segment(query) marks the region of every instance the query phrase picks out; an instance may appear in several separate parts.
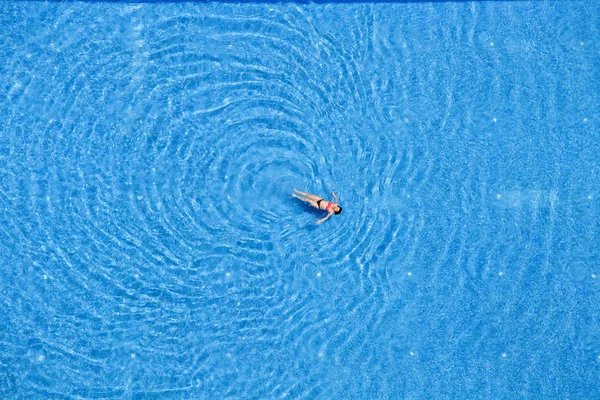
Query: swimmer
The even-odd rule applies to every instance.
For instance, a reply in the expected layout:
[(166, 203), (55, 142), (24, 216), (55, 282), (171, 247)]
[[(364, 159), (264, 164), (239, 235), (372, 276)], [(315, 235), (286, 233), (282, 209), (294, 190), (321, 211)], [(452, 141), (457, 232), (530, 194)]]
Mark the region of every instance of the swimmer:
[[(328, 215), (317, 222), (319, 224), (330, 218), (335, 212), (336, 216), (342, 212), (342, 207), (338, 206), (338, 199), (334, 192), (331, 192), (335, 200), (335, 203), (330, 202), (323, 199), (315, 195), (310, 194), (293, 189), (296, 192), (291, 195), (303, 201), (308, 203), (314, 207), (320, 210), (324, 210), (328, 212)], [(298, 193), (304, 197), (301, 197), (295, 193)]]

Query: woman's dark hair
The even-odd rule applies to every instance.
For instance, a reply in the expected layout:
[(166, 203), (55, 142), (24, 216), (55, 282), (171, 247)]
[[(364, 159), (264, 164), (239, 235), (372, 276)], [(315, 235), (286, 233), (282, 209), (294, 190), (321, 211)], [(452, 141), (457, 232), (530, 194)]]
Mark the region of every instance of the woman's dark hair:
[(337, 215), (341, 213), (342, 211), (342, 207), (338, 206), (338, 210), (335, 211), (336, 216)]

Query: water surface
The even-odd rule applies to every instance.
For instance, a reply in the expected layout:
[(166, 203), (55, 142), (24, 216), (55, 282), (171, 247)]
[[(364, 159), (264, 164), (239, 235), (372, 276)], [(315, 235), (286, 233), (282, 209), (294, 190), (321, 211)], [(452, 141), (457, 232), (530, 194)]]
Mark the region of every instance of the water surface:
[[(448, 398), (598, 398), (600, 363), (599, 263), (600, 89), (600, 2), (512, 2), (373, 4), (82, 3), (0, 2), (0, 390), (3, 398), (206, 398), (437, 399)], [(344, 212), (318, 227), (314, 222), (323, 216), (290, 197), (293, 187), (324, 196), (335, 190)]]

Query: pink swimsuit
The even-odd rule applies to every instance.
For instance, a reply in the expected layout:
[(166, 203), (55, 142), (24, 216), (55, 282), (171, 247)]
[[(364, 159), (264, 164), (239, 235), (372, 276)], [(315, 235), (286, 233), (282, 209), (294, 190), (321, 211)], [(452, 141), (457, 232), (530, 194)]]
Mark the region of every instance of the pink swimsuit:
[[(330, 208), (334, 205), (334, 204), (328, 201), (327, 204), (327, 205), (324, 210), (328, 211), (326, 212), (331, 212)], [(317, 206), (318, 204), (319, 209), (323, 209), (321, 207), (321, 202), (325, 200), (321, 199), (317, 201)]]

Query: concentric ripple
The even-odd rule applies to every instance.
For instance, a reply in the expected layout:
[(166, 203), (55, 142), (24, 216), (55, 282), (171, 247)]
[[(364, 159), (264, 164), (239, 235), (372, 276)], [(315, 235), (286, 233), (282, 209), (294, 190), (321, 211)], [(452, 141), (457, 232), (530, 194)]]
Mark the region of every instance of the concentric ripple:
[[(366, 78), (371, 68), (363, 63), (370, 46), (362, 31), (345, 46), (332, 33), (320, 32), (303, 10), (291, 7), (285, 12), (257, 9), (256, 13), (212, 12), (209, 4), (199, 14), (190, 4), (183, 10), (156, 5), (114, 6), (117, 15), (101, 16), (108, 5), (94, 5), (89, 15), (77, 5), (49, 4), (48, 27), (10, 56), (10, 71), (22, 71), (9, 93), (15, 114), (26, 101), (38, 119), (21, 128), (23, 136), (12, 135), (2, 148), (24, 156), (25, 163), (12, 162), (2, 194), (5, 202), (20, 205), (8, 218), (7, 244), (19, 242), (34, 283), (31, 296), (35, 316), (28, 321), (30, 336), (44, 338), (20, 343), (40, 382), (55, 382), (61, 374), (70, 378), (67, 388), (38, 384), (29, 393), (59, 393), (83, 397), (107, 392), (95, 369), (114, 376), (120, 368), (131, 372), (117, 379), (108, 396), (118, 397), (130, 392), (151, 393), (215, 384), (234, 385), (227, 376), (207, 377), (224, 359), (233, 366), (249, 346), (285, 346), (291, 353), (318, 347), (332, 357), (364, 346), (366, 331), (377, 325), (389, 271), (377, 267), (378, 262), (395, 260), (409, 239), (415, 222), (398, 195), (410, 197), (403, 183), (427, 179), (427, 144), (411, 131), (409, 121), (385, 110), (385, 105), (371, 110), (368, 103), (380, 96)], [(343, 311), (368, 316), (362, 330), (345, 334), (339, 323), (318, 322), (307, 314), (319, 300), (302, 292), (309, 275), (328, 279), (343, 278), (318, 292), (333, 294)], [(294, 188), (329, 197), (333, 189), (338, 195), (345, 212), (317, 228), (314, 222), (323, 216), (290, 196)], [(175, 345), (181, 365), (157, 374), (172, 384), (150, 383), (157, 377), (135, 366), (168, 362)], [(69, 370), (71, 363), (88, 371), (75, 377)], [(29, 315), (17, 302), (6, 306)], [(354, 292), (354, 300), (344, 304), (346, 291)], [(332, 333), (332, 341), (321, 336), (322, 328)], [(1, 382), (6, 393), (14, 378)], [(36, 68), (47, 69), (47, 75), (35, 76)], [(79, 330), (78, 339), (61, 333)], [(356, 23), (367, 27), (372, 15)], [(284, 394), (268, 383), (270, 393)], [(331, 321), (332, 308), (322, 314)], [(51, 328), (41, 331), (40, 319)], [(290, 376), (290, 388), (300, 384)]]
[[(575, 335), (586, 357), (596, 361), (597, 343), (578, 328), (554, 328), (592, 319), (597, 237), (598, 157), (596, 94), (579, 82), (594, 81), (595, 19), (581, 29), (555, 29), (545, 20), (556, 5), (514, 4), (521, 14), (502, 4), (339, 4), (119, 3), (0, 2), (0, 131), (0, 361), (0, 396), (12, 398), (337, 398), (446, 397), (457, 377), (494, 375), (482, 381), (462, 383), (460, 397), (477, 397), (481, 388), (499, 398), (497, 375), (516, 382), (533, 369), (516, 360), (537, 360), (538, 376), (563, 376), (560, 366), (584, 365), (593, 377), (594, 365), (570, 358)], [(294, 188), (331, 199), (334, 190), (344, 211), (321, 225), (314, 224), (325, 214), (290, 196)], [(553, 347), (523, 333), (538, 327), (563, 358), (548, 370), (541, 369)], [(574, 389), (560, 397), (586, 398)], [(547, 378), (525, 377), (539, 386)], [(571, 378), (583, 388), (591, 382)], [(522, 14), (527, 20), (510, 28)]]
[[(364, 62), (373, 44), (368, 36), (373, 14), (354, 21), (366, 31), (351, 32), (351, 40), (342, 46), (333, 32), (320, 32), (301, 9), (252, 13), (197, 13), (141, 6), (119, 6), (116, 25), (99, 16), (90, 21), (79, 7), (54, 4), (56, 19), (48, 22), (59, 31), (40, 31), (40, 41), (31, 40), (25, 52), (13, 54), (10, 60), (24, 60), (10, 69), (24, 71), (10, 93), (15, 104), (26, 100), (39, 111), (35, 129), (44, 133), (4, 147), (26, 155), (27, 164), (13, 164), (5, 199), (21, 198), (19, 214), (30, 217), (9, 239), (36, 255), (29, 262), (42, 290), (33, 297), (38, 310), (50, 305), (43, 321), (63, 321), (45, 333), (33, 331), (45, 340), (21, 344), (34, 364), (52, 365), (47, 374), (39, 369), (39, 379), (48, 382), (68, 373), (68, 357), (90, 372), (71, 379), (71, 386), (88, 388), (80, 393), (42, 386), (31, 389), (37, 393), (62, 392), (83, 397), (104, 390), (92, 371), (99, 368), (112, 375), (114, 368), (127, 368), (133, 374), (119, 379), (111, 397), (134, 391), (159, 393), (170, 385), (149, 384), (150, 375), (135, 368), (138, 363), (169, 359), (172, 346), (193, 351), (182, 358), (183, 368), (160, 372), (161, 377), (180, 375), (176, 388), (207, 385), (207, 371), (214, 370), (222, 357), (234, 361), (248, 345), (282, 346), (293, 352), (318, 347), (317, 356), (359, 358), (390, 296), (386, 289), (399, 273), (397, 267), (381, 267), (415, 254), (407, 245), (424, 226), (408, 205), (430, 174), (427, 143), (411, 124), (412, 113), (402, 115), (387, 103), (370, 104), (375, 98), (391, 102), (395, 88), (388, 80), (367, 81), (373, 67)], [(317, 229), (314, 222), (323, 216), (290, 196), (294, 188), (326, 196), (336, 190), (345, 211)], [(321, 312), (324, 323), (306, 313), (318, 305), (318, 298), (302, 293), (309, 275), (330, 281), (317, 292), (335, 297), (335, 305)], [(344, 313), (363, 315), (365, 326), (347, 333), (342, 321), (332, 322), (336, 306)], [(43, 78), (34, 78), (35, 67), (61, 65)], [(60, 334), (73, 329), (83, 330), (78, 341)], [(201, 339), (185, 330), (186, 326), (202, 333)], [(323, 328), (331, 333), (331, 340), (322, 336)]]

